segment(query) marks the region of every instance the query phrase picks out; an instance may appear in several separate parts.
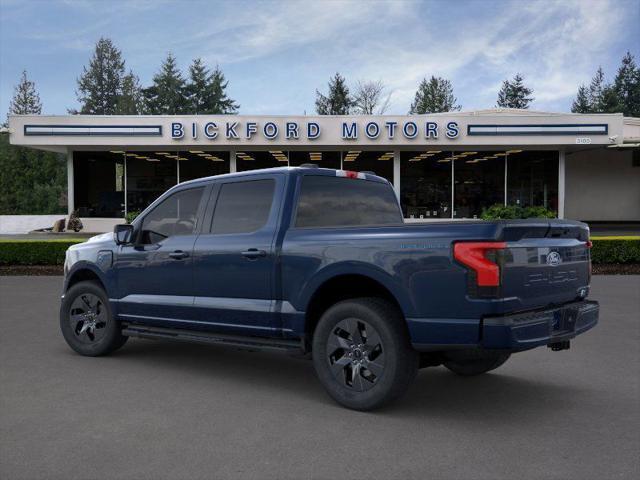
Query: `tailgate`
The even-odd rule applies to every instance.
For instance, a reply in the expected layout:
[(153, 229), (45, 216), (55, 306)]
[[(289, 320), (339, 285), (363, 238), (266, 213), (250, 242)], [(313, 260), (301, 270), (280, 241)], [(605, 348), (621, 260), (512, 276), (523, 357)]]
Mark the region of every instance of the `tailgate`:
[(502, 227), (502, 239), (508, 244), (502, 259), (502, 296), (506, 299), (518, 299), (522, 309), (529, 309), (565, 303), (584, 298), (587, 294), (591, 275), (588, 227), (585, 223), (561, 220), (506, 221)]

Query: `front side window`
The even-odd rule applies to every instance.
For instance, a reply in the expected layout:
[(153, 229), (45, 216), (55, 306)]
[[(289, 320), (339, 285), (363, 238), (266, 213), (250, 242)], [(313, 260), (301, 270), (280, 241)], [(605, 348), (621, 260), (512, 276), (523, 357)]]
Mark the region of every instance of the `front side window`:
[(273, 200), (276, 182), (272, 179), (265, 179), (222, 184), (216, 205), (212, 223), (212, 234), (233, 234), (253, 232), (261, 228), (267, 223)]
[(402, 223), (402, 215), (398, 205), (394, 191), (389, 184), (363, 180), (358, 180), (339, 177), (305, 175), (302, 180), (295, 223), (295, 227), (329, 227), (390, 225)]
[(148, 244), (153, 243), (157, 243), (167, 238), (172, 236), (193, 234), (197, 225), (197, 213), (204, 189), (204, 187), (181, 191), (172, 195), (164, 200), (157, 206), (144, 218), (142, 226), (142, 243)]

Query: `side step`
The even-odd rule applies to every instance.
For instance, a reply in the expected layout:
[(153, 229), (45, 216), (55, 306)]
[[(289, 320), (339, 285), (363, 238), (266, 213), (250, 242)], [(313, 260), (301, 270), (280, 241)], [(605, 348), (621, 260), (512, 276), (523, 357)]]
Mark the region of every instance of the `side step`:
[(123, 327), (122, 334), (126, 336), (151, 339), (166, 339), (199, 343), (224, 345), (232, 347), (254, 350), (261, 350), (274, 351), (293, 354), (300, 354), (305, 352), (303, 340), (292, 340), (232, 335), (210, 332), (168, 328), (143, 325), (125, 324), (124, 322)]

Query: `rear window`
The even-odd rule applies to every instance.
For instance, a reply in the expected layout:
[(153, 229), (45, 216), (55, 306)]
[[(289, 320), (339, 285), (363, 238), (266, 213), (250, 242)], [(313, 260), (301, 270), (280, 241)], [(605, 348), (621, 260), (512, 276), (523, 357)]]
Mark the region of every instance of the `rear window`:
[(305, 175), (302, 179), (295, 224), (296, 227), (329, 227), (402, 224), (402, 216), (393, 190), (388, 184), (340, 177)]

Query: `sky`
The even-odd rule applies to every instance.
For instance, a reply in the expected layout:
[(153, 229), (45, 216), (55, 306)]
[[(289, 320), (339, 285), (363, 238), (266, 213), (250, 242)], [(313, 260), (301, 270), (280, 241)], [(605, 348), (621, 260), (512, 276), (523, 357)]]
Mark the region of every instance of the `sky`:
[(0, 117), (6, 114), (11, 96), (23, 69), (35, 83), (43, 104), (43, 114), (66, 114), (68, 108), (77, 108), (76, 81), (101, 35), (112, 39), (123, 54), (127, 67), (140, 77), (141, 83), (148, 86), (169, 51), (173, 53), (184, 73), (193, 59), (200, 56), (209, 66), (219, 65), (229, 81), (228, 95), (240, 104), (240, 114), (314, 114), (315, 89), (326, 92), (328, 79), (339, 71), (353, 87), (357, 81), (382, 80), (390, 95), (389, 114), (406, 114), (421, 80), (434, 74), (451, 80), (459, 104), (466, 110), (494, 107), (501, 82), (519, 72), (534, 91), (533, 109), (545, 111), (569, 111), (579, 85), (589, 82), (599, 65), (611, 81), (625, 52), (630, 50), (640, 65), (640, 0), (388, 1), (295, 1), (103, 0), (0, 0)]

